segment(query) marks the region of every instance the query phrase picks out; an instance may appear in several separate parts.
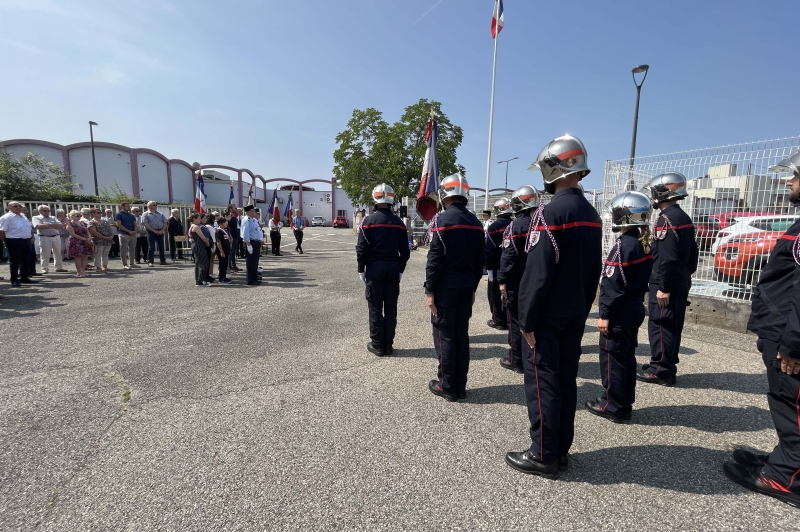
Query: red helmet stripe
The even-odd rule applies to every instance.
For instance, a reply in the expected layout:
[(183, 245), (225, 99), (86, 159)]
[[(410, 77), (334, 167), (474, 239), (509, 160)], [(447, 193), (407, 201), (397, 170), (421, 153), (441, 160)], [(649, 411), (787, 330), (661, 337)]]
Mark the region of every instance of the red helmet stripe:
[(584, 151), (580, 148), (576, 148), (574, 149), (569, 151), (558, 155), (556, 156), (562, 161), (580, 155), (584, 155)]

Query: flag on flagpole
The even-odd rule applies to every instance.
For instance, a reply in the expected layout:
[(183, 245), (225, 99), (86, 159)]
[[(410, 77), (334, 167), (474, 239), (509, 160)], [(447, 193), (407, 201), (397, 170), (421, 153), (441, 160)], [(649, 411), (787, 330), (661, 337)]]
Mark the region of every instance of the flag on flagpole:
[(284, 213), (284, 218), (289, 218), (290, 222), (290, 227), (291, 225), (293, 206), (293, 200), (291, 191), (288, 197), (287, 204)]
[(253, 205), (253, 185), (251, 184), (249, 188), (248, 197), (248, 201), (247, 205)]
[(199, 213), (204, 213), (206, 205), (206, 196), (204, 192), (204, 185), (202, 176), (200, 172), (201, 171), (197, 171), (197, 187), (195, 199), (194, 204), (195, 211)]
[(495, 7), (494, 9), (491, 27), (491, 32), (492, 38), (496, 38), (497, 36), (502, 30), (504, 26), (504, 15), (503, 4), (502, 0), (495, 0)]
[(277, 202), (278, 196), (277, 191), (277, 187), (276, 187), (273, 194), (270, 204), (267, 210), (268, 213), (272, 213)]
[(233, 204), (234, 200), (234, 189), (233, 184), (231, 181), (230, 187), (229, 204)]
[(432, 117), (428, 123), (428, 127), (426, 135), (426, 150), (416, 207), (418, 212), (426, 222), (431, 220), (438, 210), (438, 200), (436, 196), (439, 186), (439, 170), (437, 154), (438, 128), (437, 122)]

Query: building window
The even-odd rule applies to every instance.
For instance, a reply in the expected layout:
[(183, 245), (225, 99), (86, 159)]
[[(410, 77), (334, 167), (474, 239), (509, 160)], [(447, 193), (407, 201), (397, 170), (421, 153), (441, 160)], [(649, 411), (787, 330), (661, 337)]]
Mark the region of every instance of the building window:
[(346, 210), (337, 210), (337, 216), (342, 216), (346, 217), (347, 215), (347, 214)]

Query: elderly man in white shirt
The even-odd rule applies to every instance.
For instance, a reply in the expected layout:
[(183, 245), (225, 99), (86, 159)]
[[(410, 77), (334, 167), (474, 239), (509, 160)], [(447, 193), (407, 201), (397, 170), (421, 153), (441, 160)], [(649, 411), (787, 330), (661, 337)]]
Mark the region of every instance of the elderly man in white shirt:
[(53, 256), (55, 269), (56, 272), (63, 273), (68, 271), (63, 267), (62, 256), (62, 244), (60, 232), (62, 226), (58, 219), (51, 216), (50, 208), (46, 205), (40, 205), (37, 210), (39, 214), (32, 217), (32, 224), (39, 238), (40, 261), (42, 274), (48, 274), (51, 254)]
[(32, 284), (37, 282), (29, 278), (30, 265), (29, 260), (30, 249), (33, 244), (32, 227), (29, 220), (21, 214), (23, 205), (16, 201), (11, 201), (8, 205), (9, 212), (0, 218), (0, 238), (8, 250), (10, 261), (10, 279), (13, 287), (20, 287), (21, 283)]

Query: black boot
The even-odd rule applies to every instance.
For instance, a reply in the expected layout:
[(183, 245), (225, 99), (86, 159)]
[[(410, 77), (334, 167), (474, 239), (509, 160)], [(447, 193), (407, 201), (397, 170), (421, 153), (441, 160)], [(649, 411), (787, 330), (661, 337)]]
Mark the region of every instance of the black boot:
[(773, 480), (766, 477), (762, 472), (762, 468), (753, 468), (742, 465), (735, 462), (729, 461), (723, 465), (724, 474), (732, 481), (749, 490), (775, 498), (785, 503), (800, 509), (800, 495), (790, 491)]
[(535, 475), (552, 480), (556, 480), (559, 476), (559, 462), (556, 461), (549, 464), (545, 464), (537, 460), (529, 450), (522, 452), (508, 452), (505, 457), (506, 463), (514, 469), (523, 473)]
[(619, 418), (616, 416), (603, 410), (603, 409), (599, 407), (599, 400), (590, 400), (585, 403), (585, 409), (591, 413), (595, 415), (609, 420), (614, 423), (621, 424), (625, 422), (624, 419)]
[(676, 378), (674, 376), (669, 379), (663, 379), (656, 376), (644, 370), (640, 369), (637, 372), (636, 379), (642, 382), (656, 384), (667, 387), (671, 387), (675, 386), (676, 382)]

